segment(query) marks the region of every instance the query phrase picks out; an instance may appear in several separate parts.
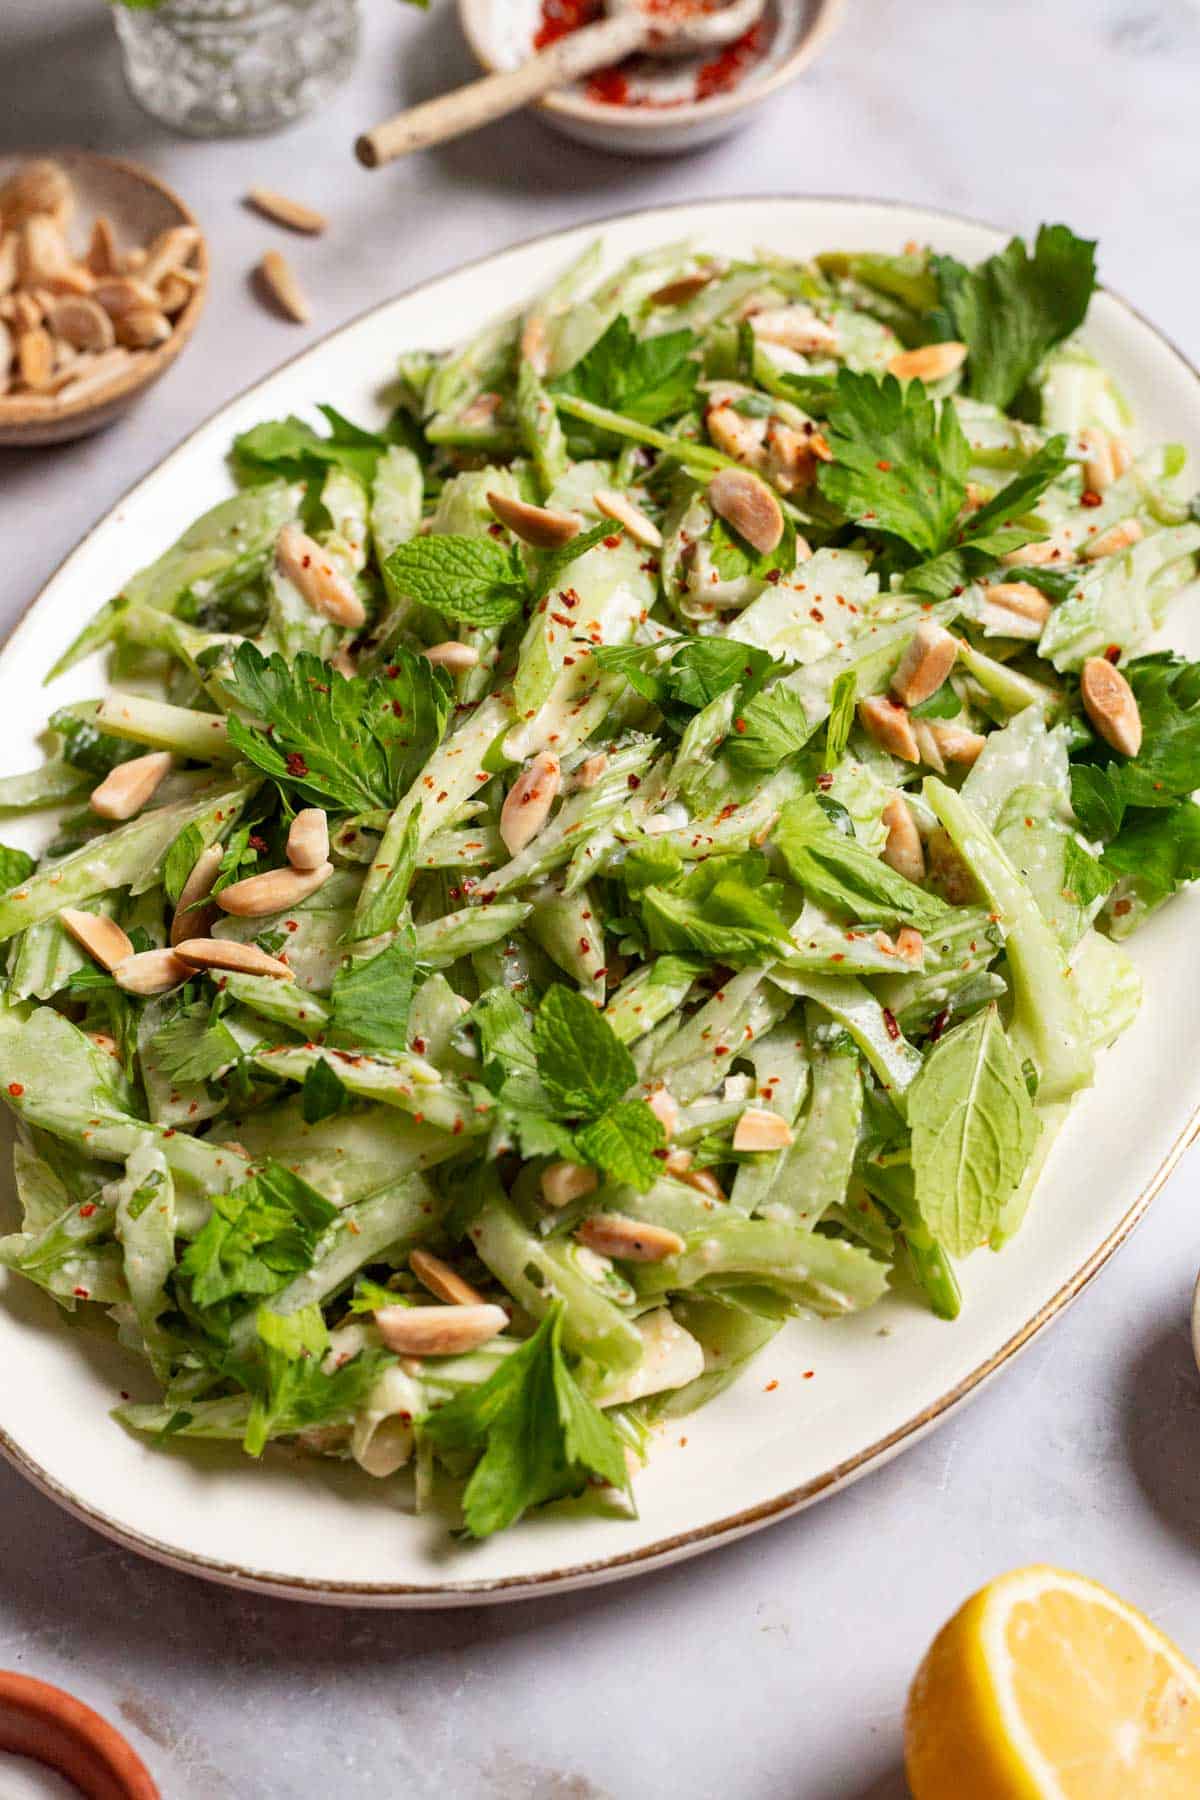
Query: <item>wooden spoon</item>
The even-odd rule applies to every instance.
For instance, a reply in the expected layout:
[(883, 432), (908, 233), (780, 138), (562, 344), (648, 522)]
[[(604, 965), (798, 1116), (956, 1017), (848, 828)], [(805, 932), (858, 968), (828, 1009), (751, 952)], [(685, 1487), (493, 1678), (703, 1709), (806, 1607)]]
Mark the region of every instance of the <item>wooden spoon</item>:
[(354, 146), (359, 161), (374, 169), (412, 152), (466, 134), (592, 72), (634, 54), (673, 57), (703, 53), (737, 40), (759, 20), (767, 0), (731, 0), (714, 11), (680, 0), (673, 6), (658, 0), (657, 8), (648, 0), (607, 0), (609, 18), (567, 35), (514, 70), (499, 72), (408, 110), (361, 135)]

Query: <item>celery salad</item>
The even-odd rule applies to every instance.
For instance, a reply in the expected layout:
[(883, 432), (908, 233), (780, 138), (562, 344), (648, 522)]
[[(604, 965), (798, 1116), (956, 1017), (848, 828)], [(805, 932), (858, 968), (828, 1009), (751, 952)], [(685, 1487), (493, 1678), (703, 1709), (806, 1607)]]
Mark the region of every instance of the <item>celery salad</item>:
[(43, 855), (0, 848), (1, 1089), (16, 1118), (21, 1229), (0, 1240), (0, 1261), (142, 1354), (158, 1398), (120, 1406), (118, 1420), (156, 1444), (201, 1437), (351, 1459), (485, 1537), (540, 1504), (595, 1488), (626, 1493), (657, 1422), (690, 1412), (724, 1389), (795, 1314), (846, 1315), (896, 1289), (950, 1321), (961, 1307), (954, 1262), (1018, 1231), (1055, 1131), (1140, 1002), (1124, 939), (1200, 868), (1200, 666), (1146, 647), (1200, 556), (1200, 518), (1177, 446), (1144, 447), (1113, 380), (1076, 339), (1094, 287), (1094, 246), (1057, 224), (971, 268), (927, 250), (728, 262), (673, 244), (601, 278), (596, 247), (525, 307), (456, 350), (400, 357), (387, 426), (367, 430), (334, 410), (259, 423), (232, 444), (236, 488), (102, 606), (54, 672), (103, 647), (112, 659), (109, 697), (54, 712), (42, 768), (0, 781), (5, 812), (55, 809)]

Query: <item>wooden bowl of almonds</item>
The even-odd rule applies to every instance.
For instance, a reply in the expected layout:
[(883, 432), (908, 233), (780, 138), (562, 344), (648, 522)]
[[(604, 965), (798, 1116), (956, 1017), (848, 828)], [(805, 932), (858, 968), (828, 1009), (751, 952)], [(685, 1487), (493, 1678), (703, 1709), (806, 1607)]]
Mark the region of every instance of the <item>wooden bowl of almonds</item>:
[(206, 245), (190, 208), (150, 172), (132, 163), (69, 149), (52, 155), (0, 156), (0, 445), (21, 447), (64, 442), (106, 426), (165, 371), (187, 342), (203, 308), (208, 278)]

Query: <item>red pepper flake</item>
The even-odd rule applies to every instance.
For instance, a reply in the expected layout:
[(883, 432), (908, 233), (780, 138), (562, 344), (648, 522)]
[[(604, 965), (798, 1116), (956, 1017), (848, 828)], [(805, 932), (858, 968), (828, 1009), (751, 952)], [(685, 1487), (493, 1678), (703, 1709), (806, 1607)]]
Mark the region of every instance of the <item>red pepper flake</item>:
[(464, 1129), (464, 1121), (460, 1118), (455, 1120), (452, 1131), (452, 1135), (459, 1135), (463, 1133)]
[(894, 1040), (898, 1040), (902, 1034), (895, 1017), (889, 1009), (883, 1008), (883, 1018), (889, 1037)]
[(627, 785), (630, 790), (635, 791), (639, 789), (641, 784), (641, 778), (634, 774), (630, 774), (627, 778)]
[(260, 854), (266, 854), (269, 848), (266, 842), (259, 834), (251, 833), (248, 839), (248, 845)]
[(75, 1296), (86, 1300), (90, 1298), (89, 1290), (85, 1287), (81, 1286), (77, 1286), (72, 1290)]
[(892, 467), (891, 461), (884, 459), (879, 459), (876, 464), (877, 469), (882, 472), (890, 472)]
[(503, 526), (497, 522), (489, 524), (488, 531), (490, 536), (497, 539), (503, 536), (504, 530)]
[(944, 1007), (937, 1013), (932, 1022), (928, 1034), (928, 1042), (936, 1043), (945, 1030), (950, 1016), (950, 1007)]
[(296, 778), (305, 777), (309, 774), (308, 766), (303, 756), (297, 752), (287, 753), (286, 762), (286, 769), (288, 774)]
[(79, 1217), (86, 1219), (92, 1217), (98, 1209), (95, 1203), (88, 1202), (79, 1208)]
[(616, 533), (605, 537), (602, 541), (604, 547), (614, 549), (620, 546), (622, 542), (622, 537), (620, 533)]
[(776, 1391), (779, 1385), (778, 1379), (773, 1379), (764, 1386), (764, 1392), (769, 1393)]
[(14, 1098), (18, 1098), (22, 1096), (25, 1090), (22, 1083), (15, 1081), (8, 1084), (8, 1093)]
[(740, 735), (745, 733), (747, 729), (746, 721), (741, 717), (734, 719), (734, 729)]
[(832, 788), (834, 781), (834, 774), (830, 771), (821, 771), (816, 778), (816, 785), (819, 790), (824, 791), (828, 791)]
[(298, 921), (293, 919), (285, 921), (285, 929), (294, 934), (298, 929)]
[(815, 1371), (811, 1369), (804, 1372), (802, 1378), (806, 1380), (814, 1378)]
[(1088, 488), (1081, 495), (1081, 505), (1088, 508), (1095, 508), (1101, 506), (1103, 502), (1101, 494)]
[(1109, 644), (1104, 651), (1104, 657), (1110, 664), (1115, 665), (1119, 663), (1121, 652), (1121, 647), (1116, 644)]
[(390, 678), (396, 678), (400, 672), (400, 666), (394, 663), (389, 663), (385, 669), (386, 675)]
[(586, 84), (586, 97), (594, 103), (621, 106), (629, 104), (630, 96), (628, 79), (619, 69), (599, 70), (589, 78)]
[(748, 71), (765, 53), (772, 34), (765, 20), (761, 19), (747, 31), (728, 45), (700, 68), (696, 78), (694, 98), (698, 102), (729, 92), (737, 86)]

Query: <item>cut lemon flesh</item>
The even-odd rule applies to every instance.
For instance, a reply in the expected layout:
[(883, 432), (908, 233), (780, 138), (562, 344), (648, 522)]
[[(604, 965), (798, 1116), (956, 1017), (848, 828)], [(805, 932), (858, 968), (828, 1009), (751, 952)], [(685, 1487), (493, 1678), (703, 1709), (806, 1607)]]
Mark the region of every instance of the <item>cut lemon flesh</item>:
[(1093, 1581), (1047, 1567), (1034, 1566), (1008, 1574), (974, 1595), (940, 1632), (913, 1681), (906, 1720), (906, 1766), (914, 1800), (1197, 1800), (1200, 1795), (1200, 1672), (1139, 1613)]

